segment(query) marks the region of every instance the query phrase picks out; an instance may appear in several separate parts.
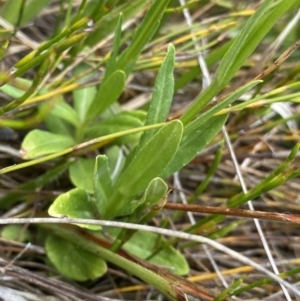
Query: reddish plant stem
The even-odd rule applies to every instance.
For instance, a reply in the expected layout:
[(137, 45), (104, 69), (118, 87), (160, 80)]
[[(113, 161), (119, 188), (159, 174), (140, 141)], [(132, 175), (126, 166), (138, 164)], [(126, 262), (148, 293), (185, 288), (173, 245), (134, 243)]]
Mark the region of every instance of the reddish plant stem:
[(166, 203), (164, 206), (165, 209), (173, 210), (177, 210), (202, 213), (215, 214), (231, 216), (243, 217), (250, 218), (254, 219), (254, 218), (267, 220), (271, 220), (283, 222), (289, 222), (293, 223), (300, 224), (300, 215), (296, 214), (279, 213), (275, 212), (254, 211), (242, 209), (232, 208), (224, 208), (220, 207), (206, 206), (191, 204)]

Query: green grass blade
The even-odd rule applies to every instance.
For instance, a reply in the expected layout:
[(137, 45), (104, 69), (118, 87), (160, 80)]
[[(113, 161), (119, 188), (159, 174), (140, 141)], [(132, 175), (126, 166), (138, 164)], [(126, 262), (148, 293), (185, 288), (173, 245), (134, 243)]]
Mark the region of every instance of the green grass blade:
[[(28, 0), (25, 5), (21, 20), (20, 19), (19, 25), (22, 25), (26, 23), (39, 14), (39, 12), (51, 1), (49, 0)], [(16, 25), (18, 21), (21, 8), (23, 0), (14, 0), (12, 1), (5, 1), (5, 3), (1, 11), (1, 16), (7, 21), (14, 25)]]
[(203, 107), (217, 95), (232, 78), (241, 67), (244, 62), (255, 49), (264, 37), (279, 19), (282, 16), (292, 8), (296, 2), (300, 4), (300, 0), (282, 0), (280, 1), (266, 0), (250, 18), (245, 26), (228, 51), (223, 58), (216, 72), (216, 77), (210, 86), (200, 95), (196, 98), (192, 104), (186, 111), (181, 118), (181, 121), (185, 124), (195, 117)]
[(216, 72), (216, 79), (221, 86), (228, 83), (242, 65), (247, 57), (253, 52), (259, 43), (279, 19), (290, 9), (293, 4), (298, 3), (300, 4), (300, 0), (283, 0), (279, 1), (269, 0), (265, 0), (253, 16), (249, 20), (233, 44), (222, 60)]
[[(59, 176), (66, 171), (73, 162), (69, 160), (69, 161), (53, 167), (43, 174), (29, 181), (18, 186), (16, 187), (20, 191), (29, 191), (27, 192), (33, 191), (34, 194), (38, 189), (51, 182), (58, 179)], [(2, 197), (0, 199), (0, 208), (2, 209), (11, 206), (15, 203), (27, 198), (29, 195), (23, 192), (16, 193), (18, 192), (11, 192), (13, 193), (8, 193)]]
[(90, 34), (87, 40), (87, 45), (92, 47), (100, 41), (106, 38), (109, 34), (114, 33), (121, 13), (124, 17), (124, 22), (125, 22), (139, 14), (144, 7), (151, 1), (149, 0), (137, 0), (133, 1), (126, 1), (120, 5), (115, 7), (109, 11), (106, 11), (106, 9), (96, 11), (92, 14), (92, 18), (97, 20), (96, 24), (97, 28), (94, 32)]
[(74, 147), (70, 147), (64, 150), (56, 152), (56, 153), (45, 156), (26, 162), (18, 164), (13, 165), (5, 168), (0, 169), (0, 174), (8, 173), (17, 170), (38, 164), (44, 162), (58, 158), (71, 153), (78, 150), (83, 150), (99, 144), (104, 145), (117, 138), (127, 135), (133, 134), (147, 130), (150, 130), (154, 128), (160, 128), (166, 124), (161, 123), (158, 124), (147, 126), (140, 127), (123, 131), (109, 135), (96, 138), (86, 142), (79, 144)]
[(263, 81), (254, 81), (249, 83), (245, 85), (232, 92), (230, 95), (220, 102), (215, 104), (215, 105), (205, 112), (200, 115), (195, 119), (191, 122), (188, 125), (185, 129), (185, 133), (184, 134), (186, 135), (192, 132), (197, 128), (199, 128), (202, 124), (208, 120), (217, 113), (224, 108), (228, 106), (247, 92), (257, 85)]
[(160, 24), (160, 20), (161, 20), (168, 5), (171, 0), (155, 0), (146, 15), (143, 21), (139, 26), (137, 31), (129, 47), (120, 57), (118, 63), (118, 69), (124, 70), (127, 76), (132, 70), (139, 55), (144, 47), (150, 40), (153, 36), (157, 30)]

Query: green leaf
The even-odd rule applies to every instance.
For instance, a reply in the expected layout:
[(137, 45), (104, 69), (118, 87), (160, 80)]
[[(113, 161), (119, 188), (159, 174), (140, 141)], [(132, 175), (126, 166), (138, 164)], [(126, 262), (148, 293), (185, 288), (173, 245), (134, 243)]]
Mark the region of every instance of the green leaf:
[(189, 124), (185, 129), (184, 135), (186, 135), (200, 127), (203, 123), (212, 117), (212, 116), (228, 106), (247, 92), (257, 85), (263, 81), (259, 80), (258, 80), (248, 83), (232, 92), (230, 95), (220, 102), (217, 103), (212, 107), (197, 117), (196, 119), (189, 123)]
[(121, 13), (117, 24), (114, 36), (114, 40), (113, 42), (112, 49), (109, 60), (108, 61), (106, 69), (105, 74), (104, 80), (108, 78), (116, 69), (117, 63), (117, 58), (120, 45), (121, 35), (123, 18), (123, 14)]
[(46, 131), (38, 130), (37, 129), (28, 133), (23, 141), (22, 146), (22, 157), (25, 159), (31, 159), (40, 156), (61, 151), (65, 149), (74, 145), (75, 143), (72, 138), (68, 136), (51, 133)]
[(182, 135), (183, 130), (182, 123), (178, 120), (174, 120), (160, 129), (144, 147), (140, 151), (123, 173), (116, 185), (118, 190), (124, 195), (133, 196), (145, 189), (151, 180), (163, 172), (163, 171), (172, 159), (177, 151)]
[[(107, 135), (126, 130), (143, 126), (146, 115), (144, 111), (129, 111), (127, 112), (122, 112), (115, 116), (109, 118), (89, 127), (86, 132), (86, 139), (88, 140)], [(114, 144), (119, 144), (130, 143), (138, 140), (141, 134), (141, 133), (134, 134), (118, 138), (118, 139), (114, 140)]]
[(250, 18), (228, 51), (223, 58), (216, 72), (216, 81), (223, 85), (227, 84), (229, 81), (235, 74), (242, 65), (246, 59), (255, 49), (259, 43), (267, 33), (271, 29), (281, 16), (287, 12), (293, 4), (298, 2), (300, 5), (300, 0), (283, 0), (279, 1), (269, 0), (265, 0)]
[[(45, 123), (49, 131), (58, 134), (68, 136), (72, 136), (73, 134), (72, 130), (71, 125), (64, 120), (50, 113), (45, 118)], [(41, 111), (41, 106), (40, 109)]]
[[(0, 59), (4, 59), (3, 58), (7, 51), (10, 44), (10, 40), (8, 39), (2, 39), (2, 42), (0, 46)], [(8, 76), (7, 74), (6, 76)], [(20, 97), (19, 95), (18, 97)]]
[(133, 18), (142, 11), (143, 11), (148, 4), (152, 0), (137, 0), (133, 1), (127, 1), (118, 6), (115, 7), (108, 12), (106, 8), (105, 14), (96, 24), (96, 30), (89, 35), (87, 39), (87, 44), (91, 47), (95, 45), (106, 38), (109, 34), (113, 34), (117, 27), (118, 22), (120, 18), (120, 14), (122, 13), (125, 22)]
[(150, 270), (145, 268), (138, 264), (119, 255), (112, 252), (106, 248), (100, 246), (92, 241), (76, 235), (74, 235), (74, 232), (68, 231), (63, 228), (59, 227), (54, 227), (52, 224), (52, 229), (54, 228), (56, 235), (63, 238), (63, 240), (67, 240), (72, 242), (77, 245), (79, 245), (83, 248), (111, 263), (123, 269), (129, 273), (134, 275), (155, 288), (170, 298), (170, 300), (177, 300), (178, 294), (178, 290), (174, 286), (174, 282), (168, 280), (162, 275), (154, 273)]
[[(6, 1), (1, 11), (1, 16), (7, 21), (15, 25), (17, 24), (22, 6), (23, 0), (15, 0), (13, 1)], [(49, 0), (28, 0), (30, 1), (26, 1), (26, 5), (24, 6), (24, 10), (21, 21), (19, 25), (22, 25), (38, 15), (41, 10), (51, 1)]]
[(231, 285), (227, 287), (213, 300), (215, 301), (219, 301), (228, 300), (228, 297), (232, 296), (232, 295), (237, 289), (241, 288), (241, 285), (244, 281), (246, 277), (247, 276), (243, 276), (243, 277), (237, 280), (230, 284)]
[(7, 95), (12, 97), (15, 98), (20, 98), (24, 93), (24, 91), (13, 86), (9, 84), (7, 84), (5, 85), (1, 87), (0, 86), (0, 91), (1, 91)]
[[(175, 80), (175, 86), (174, 91), (176, 92), (180, 89), (181, 89), (194, 80), (197, 80), (198, 77), (201, 73), (200, 66), (197, 64), (196, 66), (192, 67), (189, 68), (188, 71), (178, 76)], [(209, 52), (205, 58), (206, 63), (208, 68), (212, 67), (216, 62), (220, 61), (233, 42), (233, 40), (231, 39), (221, 45), (220, 44), (212, 50), (212, 48)]]
[(142, 23), (138, 27), (138, 29), (131, 42), (129, 47), (123, 52), (119, 59), (118, 64), (118, 68), (124, 71), (127, 76), (129, 75), (135, 64), (137, 59), (144, 47), (150, 40), (153, 36), (157, 30), (160, 24), (160, 22), (168, 5), (171, 0), (155, 0), (152, 4), (149, 10), (143, 19)]
[[(171, 43), (168, 47), (168, 51), (166, 56), (161, 66), (156, 79), (154, 90), (150, 104), (146, 120), (145, 125), (148, 125), (163, 122), (165, 121), (168, 115), (171, 103), (172, 103), (174, 88), (174, 78), (173, 74), (175, 59), (175, 48)], [(142, 136), (138, 147), (142, 148), (158, 130), (152, 130), (150, 131), (145, 131)]]
[(215, 78), (209, 87), (205, 90), (195, 99), (191, 105), (180, 118), (185, 125), (196, 116), (203, 107), (221, 91), (241, 67), (245, 61), (258, 45), (267, 33), (271, 29), (281, 16), (294, 7), (295, 3), (300, 3), (300, 0), (282, 0), (278, 1), (268, 0), (264, 0), (262, 4), (249, 19), (245, 26), (222, 59), (216, 72)]
[(101, 276), (106, 273), (107, 267), (105, 261), (98, 256), (88, 251), (76, 244), (57, 236), (53, 235), (47, 238), (45, 246), (47, 255), (58, 271), (64, 276), (77, 281), (95, 280)]
[[(106, 1), (107, 0), (96, 0), (98, 1), (91, 0), (93, 1), (89, 1), (85, 2), (85, 6), (84, 8), (83, 15), (88, 17), (96, 21), (100, 20), (102, 17), (109, 13), (106, 6), (105, 7)], [(110, 4), (112, 8), (118, 0), (110, 0), (109, 4)], [(80, 14), (79, 17), (81, 16)]]
[(120, 70), (117, 70), (104, 82), (101, 85), (93, 101), (88, 110), (87, 116), (89, 121), (93, 120), (106, 109), (116, 101), (123, 91), (125, 86), (126, 77), (124, 72)]
[(103, 155), (100, 155), (96, 157), (96, 161), (95, 165), (93, 182), (94, 184), (94, 190), (96, 201), (96, 205), (100, 216), (105, 218), (109, 200), (109, 198), (112, 193), (112, 182), (110, 176), (110, 171), (108, 165), (108, 160), (107, 156)]
[[(126, 197), (128, 198), (123, 198), (120, 202), (120, 204), (114, 208), (113, 207), (113, 211), (108, 214), (112, 214), (115, 216), (119, 217), (126, 216), (130, 215), (135, 212), (140, 205), (142, 200), (132, 199), (132, 197)], [(111, 204), (111, 200), (110, 199), (109, 204)]]
[[(137, 231), (128, 242), (123, 245), (123, 249), (136, 256), (140, 258), (145, 259), (149, 257), (156, 248), (159, 237), (158, 235), (150, 232)], [(170, 268), (172, 272), (179, 275), (183, 275), (188, 273), (189, 269), (188, 263), (183, 255), (173, 247), (169, 246), (170, 247), (165, 248), (156, 255), (148, 261), (152, 263), (160, 266)], [(110, 229), (106, 229), (111, 236), (116, 237), (120, 230), (111, 228)]]
[[(133, 210), (138, 203), (132, 201), (132, 197), (146, 189), (152, 179), (158, 176), (166, 167), (175, 155), (182, 136), (183, 129), (182, 124), (179, 120), (175, 120), (161, 128), (133, 159), (129, 165), (117, 181), (111, 198), (109, 199), (103, 215), (106, 218), (111, 218), (117, 215), (124, 215), (128, 213), (127, 206)], [(122, 212), (122, 208), (127, 211)]]
[(166, 196), (168, 189), (168, 185), (160, 178), (154, 178), (149, 184), (143, 196), (141, 203), (146, 207), (150, 207), (156, 204), (160, 201)]
[(89, 193), (93, 193), (94, 192), (93, 183), (93, 173), (94, 169), (95, 161), (94, 159), (84, 158), (79, 158), (75, 163), (70, 166), (69, 171), (70, 178), (73, 184), (78, 188), (84, 189), (85, 190)]
[[(77, 125), (79, 126), (85, 122), (87, 115), (88, 110), (94, 99), (96, 94), (97, 90), (95, 86), (90, 86), (92, 87), (85, 87), (81, 89), (77, 89), (73, 91), (74, 107), (74, 108), (77, 113), (79, 120), (80, 124)], [(75, 69), (75, 75), (79, 74), (82, 72), (86, 71), (90, 67), (86, 65), (82, 64)], [(88, 79), (92, 74), (89, 74), (89, 76), (80, 79), (82, 80), (86, 78)]]
[[(69, 191), (58, 196), (48, 210), (48, 214), (54, 217), (63, 217), (68, 216), (66, 217), (70, 218), (95, 219), (95, 204), (92, 200), (88, 193), (84, 189), (76, 188)], [(90, 225), (82, 224), (81, 227), (90, 229), (91, 230), (98, 230), (102, 228), (97, 225)]]
[(79, 118), (76, 111), (65, 101), (62, 99), (61, 98), (55, 105), (51, 112), (51, 114), (60, 118), (68, 122), (74, 126), (75, 127), (79, 126), (80, 125)]
[(86, 87), (82, 89), (75, 90), (73, 93), (74, 101), (74, 107), (78, 115), (80, 123), (81, 125), (86, 120), (87, 112), (95, 97), (97, 89), (93, 86), (91, 87)]
[[(163, 207), (165, 202), (168, 189), (168, 185), (160, 178), (154, 178), (149, 184), (143, 195), (141, 199), (135, 203), (136, 205), (134, 209), (132, 202), (123, 202), (123, 207), (120, 207), (119, 212), (128, 215), (134, 213), (129, 219), (128, 222), (134, 222), (142, 224), (146, 223), (153, 218), (153, 216), (157, 213), (156, 209), (152, 210), (154, 205), (158, 204), (159, 207)], [(111, 248), (112, 251), (116, 251), (120, 249), (124, 243), (130, 239), (137, 230), (122, 229), (118, 234)], [(147, 210), (147, 214), (143, 216), (145, 209), (149, 209), (153, 211)], [(115, 215), (120, 215), (117, 211)]]
[(125, 162), (126, 158), (124, 153), (123, 152), (122, 148), (116, 145), (113, 145), (107, 149), (106, 154), (108, 158), (108, 163), (109, 169), (111, 172), (111, 174), (112, 182), (114, 182), (116, 178), (117, 179), (119, 175), (122, 171), (125, 164)]
[[(176, 154), (174, 158), (163, 172), (161, 176), (162, 178), (166, 178), (175, 172), (179, 170), (193, 159), (197, 154), (200, 151), (215, 137), (222, 127), (227, 119), (227, 115), (222, 115), (220, 116), (214, 117), (201, 124), (199, 127), (193, 127), (193, 123), (188, 124), (185, 129), (183, 135), (180, 145)], [(190, 126), (194, 128), (193, 131), (189, 131)]]
[(8, 225), (4, 227), (1, 232), (1, 237), (5, 239), (14, 241), (23, 242), (30, 241), (30, 232), (22, 226), (20, 225)]
[[(115, 208), (113, 208), (113, 212), (115, 216), (125, 216), (130, 215), (135, 212), (138, 216), (147, 208), (151, 207), (160, 201), (164, 200), (164, 198), (167, 192), (168, 186), (163, 180), (159, 178), (154, 178), (149, 184), (145, 192), (142, 197), (143, 198), (137, 199), (132, 199), (132, 197), (123, 198)], [(111, 200), (108, 201), (111, 202)]]

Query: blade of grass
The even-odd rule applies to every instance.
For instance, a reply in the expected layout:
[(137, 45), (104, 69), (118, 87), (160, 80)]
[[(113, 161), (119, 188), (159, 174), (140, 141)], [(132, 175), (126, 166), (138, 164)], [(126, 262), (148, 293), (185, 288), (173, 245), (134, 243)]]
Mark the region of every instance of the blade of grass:
[(59, 152), (26, 162), (4, 168), (0, 170), (0, 174), (2, 174), (31, 166), (57, 158), (77, 151), (82, 150), (93, 148), (98, 148), (101, 146), (105, 145), (115, 139), (122, 136), (137, 133), (142, 131), (149, 130), (156, 128), (159, 128), (165, 125), (165, 123), (155, 124), (156, 125), (145, 126), (112, 134), (97, 138), (91, 140), (77, 145), (75, 146)]
[(186, 124), (198, 114), (200, 110), (218, 94), (233, 77), (238, 70), (239, 70), (246, 59), (255, 49), (263, 38), (279, 19), (282, 16), (292, 8), (296, 3), (300, 4), (300, 0), (284, 0), (278, 1), (266, 0), (249, 19), (247, 23), (227, 52), (221, 61), (216, 73), (215, 78), (209, 87), (202, 92), (193, 102), (181, 117), (181, 121)]
[(137, 59), (143, 48), (150, 40), (157, 30), (160, 24), (160, 20), (161, 20), (166, 9), (170, 1), (171, 0), (155, 0), (146, 15), (143, 21), (139, 26), (137, 31), (129, 47), (120, 57), (118, 61), (118, 69), (124, 70), (127, 76), (129, 75), (135, 64)]

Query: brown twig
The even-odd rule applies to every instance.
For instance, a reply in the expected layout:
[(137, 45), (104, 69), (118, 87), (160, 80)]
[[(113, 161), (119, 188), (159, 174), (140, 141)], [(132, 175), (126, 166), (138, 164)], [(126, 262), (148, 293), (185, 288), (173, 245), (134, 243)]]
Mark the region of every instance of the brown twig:
[(264, 78), (276, 69), (300, 46), (300, 41), (297, 41), (288, 48), (285, 52), (281, 54), (277, 60), (275, 60), (275, 62), (265, 70), (255, 77), (253, 80), (260, 80)]
[(296, 214), (279, 213), (275, 212), (254, 211), (242, 209), (206, 206), (191, 204), (166, 203), (164, 206), (165, 209), (176, 210), (204, 213), (217, 214), (222, 215), (242, 217), (250, 218), (255, 219), (253, 218), (268, 220), (293, 223), (300, 224), (300, 215)]

